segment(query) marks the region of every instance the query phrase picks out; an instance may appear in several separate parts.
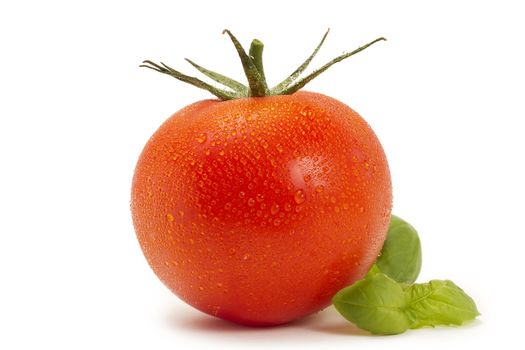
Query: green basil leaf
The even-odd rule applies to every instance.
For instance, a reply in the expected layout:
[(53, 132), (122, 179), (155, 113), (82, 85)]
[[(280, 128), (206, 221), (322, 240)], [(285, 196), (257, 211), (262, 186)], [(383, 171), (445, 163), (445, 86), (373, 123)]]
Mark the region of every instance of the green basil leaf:
[(364, 278), (367, 278), (372, 276), (378, 273), (382, 273), (381, 272), (375, 263), (370, 269), (367, 274)]
[(332, 302), (339, 313), (344, 317), (362, 329), (367, 330), (375, 334), (397, 334), (402, 333), (407, 330), (410, 324), (407, 316), (404, 310), (406, 306), (406, 297), (404, 292), (400, 285), (389, 277), (382, 273), (375, 273), (341, 290), (333, 297)]
[(451, 281), (447, 280), (433, 280), (427, 283), (411, 285), (405, 288), (405, 293), (407, 302), (406, 313), (410, 320), (410, 328), (412, 329), (426, 326), (449, 325), (460, 325), (464, 322), (476, 318), (479, 314), (475, 302), (460, 288)]
[(376, 262), (377, 265), (381, 271), (396, 281), (403, 283), (413, 283), (417, 278), (421, 269), (422, 261), (421, 243), (417, 231), (407, 222), (396, 216), (392, 215), (388, 233), (379, 257)]

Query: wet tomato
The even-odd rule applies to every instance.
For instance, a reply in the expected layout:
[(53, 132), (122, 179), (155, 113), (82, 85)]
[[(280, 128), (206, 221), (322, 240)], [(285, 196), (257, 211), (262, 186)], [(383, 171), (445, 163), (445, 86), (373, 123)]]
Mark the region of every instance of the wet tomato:
[(329, 305), (332, 296), (342, 288), (363, 277), (374, 262), (383, 244), (389, 223), (392, 199), (391, 182), (386, 158), (378, 139), (367, 123), (348, 106), (332, 98), (316, 93), (300, 91), (285, 95), (237, 98), (224, 101), (206, 100), (192, 104), (171, 116), (148, 141), (138, 161), (132, 185), (131, 210), (136, 233), (144, 254), (153, 270), (167, 287), (183, 300), (203, 312), (234, 322), (250, 325), (273, 325), (285, 323), (315, 312)]

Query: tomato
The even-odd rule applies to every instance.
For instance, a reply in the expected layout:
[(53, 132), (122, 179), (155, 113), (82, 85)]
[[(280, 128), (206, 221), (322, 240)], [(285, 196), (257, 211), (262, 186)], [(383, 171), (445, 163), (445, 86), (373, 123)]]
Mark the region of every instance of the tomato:
[(137, 164), (132, 188), (132, 212), (137, 235), (148, 262), (164, 284), (183, 300), (206, 313), (239, 323), (254, 325), (268, 325), (284, 323), (315, 312), (327, 306), (331, 298), (338, 290), (363, 277), (375, 260), (382, 246), (389, 222), (392, 201), (391, 184), (386, 157), (373, 131), (359, 115), (342, 103), (323, 95), (301, 91), (292, 95), (242, 99), (227, 101), (208, 100), (195, 103), (176, 113), (164, 123), (148, 142)]
[(316, 93), (299, 91), (288, 95), (237, 98), (225, 101), (205, 100), (190, 105), (171, 116), (148, 141), (137, 163), (132, 184), (131, 210), (136, 233), (144, 254), (152, 269), (166, 286), (184, 301), (205, 313), (245, 325), (274, 325), (289, 322), (323, 309), (338, 290), (363, 277), (374, 262), (383, 244), (389, 223), (392, 203), (391, 181), (386, 157), (376, 136), (367, 123), (348, 106), (332, 98)]

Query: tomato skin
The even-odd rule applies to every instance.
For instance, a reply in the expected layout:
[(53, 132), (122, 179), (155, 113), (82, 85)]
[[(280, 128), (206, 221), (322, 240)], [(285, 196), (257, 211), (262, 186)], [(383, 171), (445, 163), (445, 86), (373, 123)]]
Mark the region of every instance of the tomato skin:
[(392, 203), (391, 179), (385, 154), (374, 132), (357, 113), (337, 100), (320, 94), (300, 91), (292, 95), (241, 99), (228, 101), (206, 100), (195, 103), (174, 114), (151, 137), (138, 160), (132, 186), (131, 210), (136, 233), (145, 256), (153, 270), (165, 285), (184, 301), (202, 311), (227, 320), (248, 325), (274, 325), (289, 322), (320, 310), (329, 305), (331, 298), (338, 290), (363, 277), (375, 260), (383, 244), (389, 223)]

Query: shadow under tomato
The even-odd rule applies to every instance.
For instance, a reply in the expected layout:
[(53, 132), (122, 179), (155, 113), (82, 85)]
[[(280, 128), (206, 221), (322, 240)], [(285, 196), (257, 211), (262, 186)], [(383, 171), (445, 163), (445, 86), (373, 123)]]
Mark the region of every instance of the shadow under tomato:
[(251, 329), (251, 327), (247, 327), (226, 321), (204, 314), (200, 313), (196, 310), (195, 315), (187, 315), (183, 318), (179, 316), (173, 316), (169, 318), (169, 322), (173, 327), (182, 328), (193, 331), (218, 332), (243, 332)]
[(335, 335), (350, 336), (374, 336), (370, 333), (360, 329), (346, 320), (331, 306), (314, 316), (318, 316), (313, 321), (303, 325), (305, 329), (315, 332), (326, 333)]
[(279, 329), (279, 330), (297, 327), (301, 327), (301, 325), (305, 325), (311, 322), (309, 319), (316, 316), (311, 316), (303, 319), (282, 325), (270, 326), (249, 326), (238, 324), (210, 316), (197, 311), (181, 314), (179, 313), (168, 315), (168, 322), (171, 326), (194, 331), (219, 332), (240, 332), (244, 333), (249, 332), (271, 332)]
[(264, 333), (290, 333), (290, 336), (295, 336), (297, 332), (290, 332), (290, 330), (298, 330), (334, 334), (348, 336), (371, 336), (368, 332), (361, 330), (342, 318), (332, 306), (324, 310), (296, 321), (281, 325), (260, 327), (246, 326), (237, 324), (207, 315), (196, 310), (191, 310), (175, 312), (170, 313), (167, 317), (167, 321), (170, 326), (179, 329), (198, 332), (225, 333), (259, 334)]
[(337, 324), (320, 325), (313, 327), (309, 327), (310, 330), (318, 332), (344, 336), (374, 336), (374, 335), (366, 331), (360, 329), (354, 325), (343, 320), (341, 323)]

